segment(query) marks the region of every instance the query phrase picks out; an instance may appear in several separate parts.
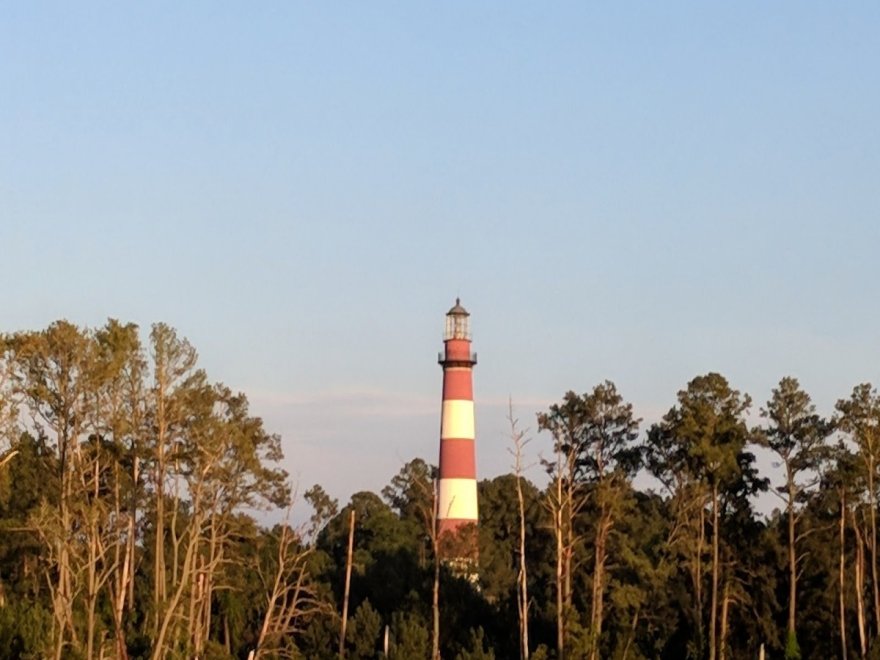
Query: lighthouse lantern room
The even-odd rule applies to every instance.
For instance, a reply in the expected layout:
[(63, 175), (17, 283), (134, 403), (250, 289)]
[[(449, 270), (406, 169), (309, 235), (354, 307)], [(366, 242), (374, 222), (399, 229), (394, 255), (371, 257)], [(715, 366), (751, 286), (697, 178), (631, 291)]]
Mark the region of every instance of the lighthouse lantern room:
[(461, 305), (459, 299), (456, 299), (456, 304), (448, 312), (446, 318), (446, 327), (444, 340), (459, 339), (470, 340), (469, 321), (469, 313)]

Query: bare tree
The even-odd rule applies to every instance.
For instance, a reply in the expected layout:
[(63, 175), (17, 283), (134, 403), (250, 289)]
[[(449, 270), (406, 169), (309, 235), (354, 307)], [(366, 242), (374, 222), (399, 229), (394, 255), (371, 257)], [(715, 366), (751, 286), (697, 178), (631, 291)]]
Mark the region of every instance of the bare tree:
[(839, 597), (838, 601), (839, 613), (839, 628), (841, 647), (841, 656), (842, 660), (847, 660), (846, 621), (845, 588), (846, 583), (845, 540), (846, 514), (846, 493), (842, 484), (838, 488), (840, 502), (839, 503), (838, 547), (838, 579)]
[(292, 529), (286, 521), (272, 531), (271, 538), (276, 547), (272, 562), (263, 561), (258, 556), (256, 570), (264, 586), (267, 597), (266, 606), (256, 646), (252, 653), (253, 660), (270, 657), (295, 658), (300, 656), (292, 641), (295, 634), (303, 629), (304, 623), (315, 614), (329, 614), (330, 606), (317, 595), (309, 565), (317, 535), (328, 519), (318, 513), (308, 534)]
[(347, 548), (346, 567), (343, 604), (338, 653), (340, 659), (345, 657), (345, 642), (348, 619), (349, 599), (351, 576), (356, 512), (353, 507), (350, 512), (349, 532)]
[[(439, 541), (438, 516), (437, 508), (439, 504), (437, 495), (439, 486), (438, 479), (434, 478), (430, 486), (430, 508), (422, 507), (422, 518), (425, 529), (428, 533), (432, 552), (433, 568), (432, 597), (432, 633), (431, 637), (432, 645), (432, 660), (440, 660), (440, 591), (441, 551)], [(420, 488), (425, 488), (428, 484), (419, 481)]]
[[(189, 388), (186, 402), (187, 424), (169, 457), (176, 478), (182, 479), (189, 498), (188, 513), (180, 522), (182, 529), (172, 540), (181, 544), (180, 564), (175, 563), (171, 590), (163, 608), (152, 656), (154, 660), (164, 657), (169, 651), (197, 656), (203, 651), (209, 635), (212, 595), (216, 589), (225, 587), (222, 568), (228, 564), (226, 552), (237, 529), (236, 512), (242, 508), (255, 509), (267, 506), (287, 506), (290, 495), (284, 470), (266, 466), (265, 462), (276, 462), (281, 457), (280, 438), (264, 432), (261, 419), (249, 416), (246, 398), (221, 385), (202, 384), (199, 388)], [(172, 556), (177, 560), (177, 549)]]
[(526, 468), (523, 464), (523, 450), (530, 440), (526, 435), (527, 431), (518, 429), (518, 419), (514, 416), (512, 400), (509, 398), (508, 420), (510, 427), (510, 439), (513, 447), (507, 449), (513, 458), (513, 467), (516, 480), (519, 522), (519, 562), (517, 578), (517, 602), (520, 637), (520, 654), (521, 660), (529, 660), (529, 604), (526, 555), (526, 540), (525, 503), (522, 485), (523, 473)]
[(573, 616), (572, 593), (572, 573), (574, 569), (575, 548), (580, 543), (582, 535), (575, 530), (575, 520), (588, 501), (586, 494), (576, 481), (576, 452), (573, 444), (564, 442), (561, 430), (555, 430), (554, 435), (554, 461), (541, 460), (551, 477), (544, 504), (551, 517), (555, 546), (555, 564), (557, 655), (562, 660), (565, 656), (569, 628), (568, 619)]

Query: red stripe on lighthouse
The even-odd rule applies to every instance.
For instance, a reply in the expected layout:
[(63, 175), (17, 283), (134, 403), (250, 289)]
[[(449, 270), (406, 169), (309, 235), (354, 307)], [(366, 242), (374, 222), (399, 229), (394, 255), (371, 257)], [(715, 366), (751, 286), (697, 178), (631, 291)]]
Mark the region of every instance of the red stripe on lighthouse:
[(462, 339), (454, 338), (446, 340), (445, 345), (445, 353), (447, 361), (470, 361), (471, 357), (471, 342), (467, 339)]
[(456, 439), (444, 438), (441, 443), (440, 452), (441, 478), (465, 478), (476, 479), (474, 444), (473, 439)]
[(444, 369), (443, 390), (443, 400), (473, 400), (472, 371), (470, 368), (456, 368), (453, 367)]

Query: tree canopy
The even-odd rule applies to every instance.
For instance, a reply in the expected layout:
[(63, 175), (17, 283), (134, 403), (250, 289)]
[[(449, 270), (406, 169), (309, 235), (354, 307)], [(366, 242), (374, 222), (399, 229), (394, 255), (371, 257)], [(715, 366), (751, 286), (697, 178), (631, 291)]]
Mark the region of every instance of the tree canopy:
[[(880, 658), (880, 562), (877, 545), (878, 471), (880, 467), (880, 396), (871, 384), (859, 384), (824, 418), (795, 378), (784, 376), (765, 405), (754, 411), (750, 398), (717, 373), (700, 374), (684, 385), (670, 411), (647, 429), (612, 381), (570, 392), (536, 416), (538, 431), (548, 437), (551, 454), (532, 453), (511, 412), (513, 471), (479, 481), (478, 573), (467, 576), (441, 560), (436, 538), (435, 467), (422, 457), (388, 467), (388, 484), (380, 493), (358, 492), (341, 504), (317, 484), (305, 491), (302, 503), (313, 511), (301, 527), (289, 522), (292, 486), (280, 464), (282, 443), (250, 410), (246, 396), (212, 380), (199, 366), (196, 348), (165, 324), (154, 324), (145, 339), (136, 325), (112, 320), (94, 330), (64, 322), (0, 338), (0, 658), (338, 658), (458, 658), (719, 659), (757, 657), (762, 646), (769, 658)], [(777, 496), (781, 506), (768, 518), (755, 513), (755, 498)], [(769, 471), (754, 459), (757, 447), (772, 452), (780, 470)], [(522, 466), (542, 462), (547, 474), (536, 482), (527, 479)]]

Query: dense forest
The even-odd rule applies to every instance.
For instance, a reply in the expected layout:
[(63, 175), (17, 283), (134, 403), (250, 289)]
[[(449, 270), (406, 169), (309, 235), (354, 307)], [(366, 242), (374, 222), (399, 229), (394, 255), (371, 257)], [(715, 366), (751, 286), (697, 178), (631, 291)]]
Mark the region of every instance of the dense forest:
[[(700, 374), (685, 384), (663, 419), (645, 429), (613, 382), (602, 382), (581, 394), (569, 392), (533, 420), (510, 419), (511, 473), (479, 483), (479, 564), (473, 573), (443, 559), (436, 531), (434, 466), (418, 457), (390, 473), (382, 493), (358, 492), (343, 506), (318, 486), (296, 493), (280, 464), (282, 441), (249, 412), (247, 397), (211, 380), (198, 366), (195, 348), (165, 324), (155, 324), (146, 338), (135, 325), (111, 321), (99, 329), (84, 329), (60, 320), (44, 329), (0, 336), (0, 656), (7, 658), (434, 658), (703, 659), (776, 658), (880, 658), (880, 567), (877, 514), (880, 483), (880, 396), (870, 384), (859, 384), (824, 418), (794, 377), (781, 378), (768, 402), (754, 402), (717, 373)], [(540, 457), (529, 444), (528, 426), (553, 438), (553, 454)], [(771, 451), (780, 470), (765, 475), (756, 466), (755, 447)], [(757, 496), (778, 498), (778, 512), (765, 519), (752, 509)], [(289, 512), (294, 499), (312, 508), (306, 524), (294, 524)], [(546, 472), (538, 487), (522, 475), (537, 463)]]

